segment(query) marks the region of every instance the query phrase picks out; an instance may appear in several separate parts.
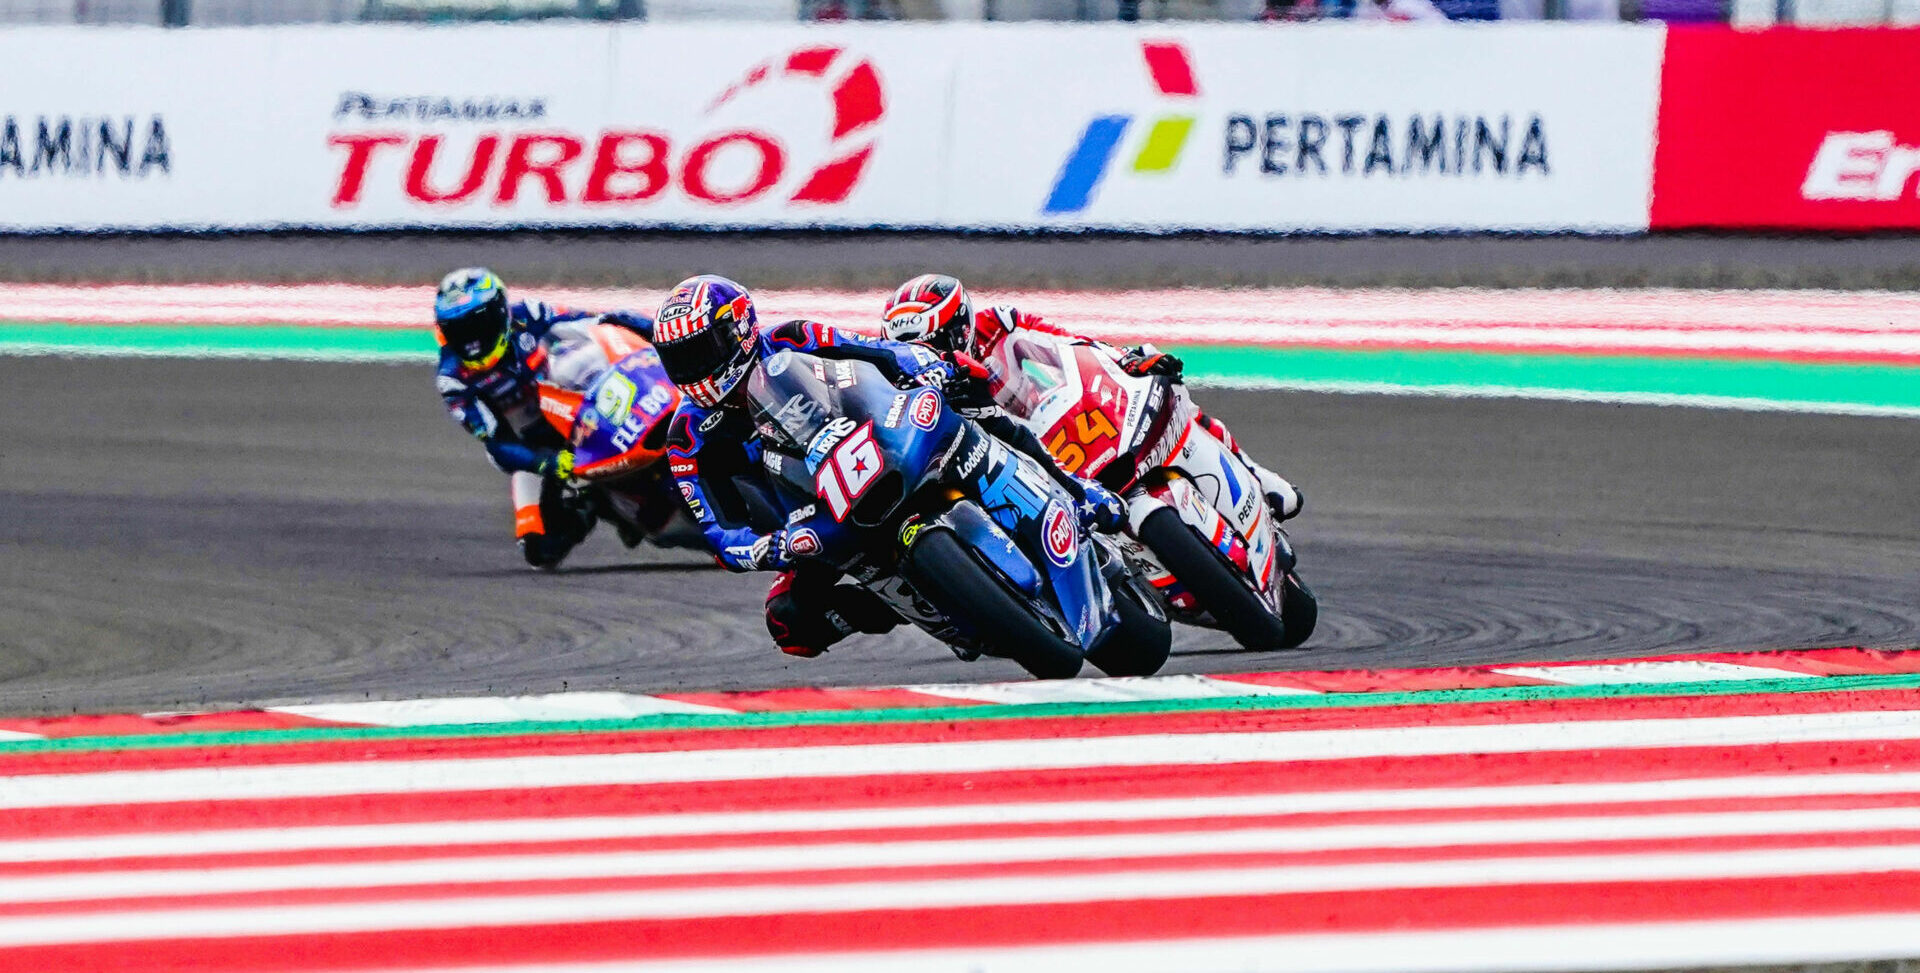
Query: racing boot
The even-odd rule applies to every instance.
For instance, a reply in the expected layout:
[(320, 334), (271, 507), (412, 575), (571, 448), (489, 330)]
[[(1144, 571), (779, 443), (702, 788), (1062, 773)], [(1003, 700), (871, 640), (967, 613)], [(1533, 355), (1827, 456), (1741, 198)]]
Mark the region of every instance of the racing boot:
[(1259, 482), (1268, 505), (1278, 521), (1284, 522), (1295, 516), (1302, 510), (1304, 503), (1304, 493), (1297, 487), (1278, 475), (1243, 456), (1242, 458), (1254, 473)]
[(574, 547), (588, 536), (598, 519), (589, 499), (550, 480), (544, 483), (540, 504), (530, 509), (519, 512), (515, 521), (518, 544), (526, 562), (536, 570), (549, 571), (556, 569)]
[(1227, 447), (1255, 476), (1270, 509), (1278, 521), (1284, 522), (1299, 514), (1304, 505), (1304, 493), (1287, 480), (1272, 472), (1256, 461), (1241, 448), (1237, 440), (1221, 421), (1203, 413), (1198, 416), (1199, 423), (1221, 443)]

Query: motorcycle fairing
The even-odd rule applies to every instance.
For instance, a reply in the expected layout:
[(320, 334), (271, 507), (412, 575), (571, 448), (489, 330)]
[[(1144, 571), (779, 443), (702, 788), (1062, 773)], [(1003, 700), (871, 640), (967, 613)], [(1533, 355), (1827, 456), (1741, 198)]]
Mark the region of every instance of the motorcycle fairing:
[(666, 376), (653, 349), (648, 346), (621, 359), (588, 386), (575, 410), (569, 434), (575, 453), (575, 475), (587, 479), (606, 479), (654, 465), (664, 457), (667, 428), (680, 400), (680, 392)]
[[(1098, 636), (1118, 620), (1107, 586), (1102, 582), (1090, 540), (1081, 533), (1070, 498), (1034, 460), (1009, 448), (970, 423), (952, 451), (950, 461), (968, 493), (976, 497), (989, 516), (1019, 543), (1028, 562), (1045, 574), (1064, 619), (1084, 650), (1093, 648)], [(1056, 519), (1063, 514), (1071, 520), (1074, 538), (1070, 555), (1057, 556), (1049, 551), (1049, 527), (1059, 527)]]
[[(1068, 496), (1033, 460), (1013, 451), (947, 406), (943, 396), (933, 391), (938, 412), (930, 430), (914, 421), (899, 392), (878, 370), (863, 362), (839, 360), (830, 363), (803, 353), (784, 350), (770, 358), (747, 384), (769, 452), (768, 467), (797, 511), (810, 501), (815, 511), (789, 527), (789, 537), (806, 530), (819, 556), (870, 585), (892, 567), (880, 565), (875, 534), (882, 526), (890, 528), (882, 543), (895, 545), (900, 503), (934, 481), (951, 484), (985, 508), (986, 516), (966, 513), (969, 505), (959, 504), (930, 519), (968, 542), (1017, 589), (1058, 619), (1084, 651), (1119, 619)], [(897, 490), (879, 481), (896, 476)], [(966, 629), (965, 620), (952, 620), (956, 629)]]

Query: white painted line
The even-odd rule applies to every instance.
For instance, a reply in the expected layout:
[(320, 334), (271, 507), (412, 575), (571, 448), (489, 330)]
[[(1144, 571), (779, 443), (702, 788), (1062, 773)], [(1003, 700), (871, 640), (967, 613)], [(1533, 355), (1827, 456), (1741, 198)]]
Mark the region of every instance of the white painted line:
[(1905, 795), (1920, 803), (1920, 772), (1743, 776), (1632, 782), (1395, 789), (1141, 799), (810, 810), (801, 821), (788, 810), (609, 816), (547, 817), (296, 827), (269, 827), (11, 840), (0, 843), (0, 862), (29, 862), (330, 849), (565, 841), (617, 838), (776, 833), (799, 829), (815, 835), (848, 830), (1069, 822), (1137, 822), (1295, 814), (1475, 808), (1519, 810), (1574, 805), (1717, 799), (1757, 800), (1813, 796)]
[(0, 808), (134, 804), (167, 801), (296, 798), (358, 794), (447, 792), (598, 785), (896, 774), (1325, 760), (1365, 757), (1534, 752), (1645, 747), (1718, 747), (1805, 742), (1920, 739), (1920, 711), (1874, 711), (1708, 718), (1350, 729), (1254, 733), (1205, 733), (896, 744), (243, 766), (0, 777)]
[(480, 896), (346, 903), (34, 915), (0, 918), (0, 946), (212, 937), (340, 933), (378, 930), (495, 927), (570, 922), (847, 912), (877, 909), (961, 909), (992, 905), (1119, 901), (1318, 892), (1563, 883), (1645, 882), (1886, 873), (1920, 870), (1920, 845), (1696, 853), (1551, 857), (1274, 868), (1138, 871), (953, 880), (768, 885), (517, 896)]
[(1237, 683), (1195, 675), (1144, 677), (1109, 677), (1069, 680), (968, 684), (928, 684), (897, 687), (913, 692), (949, 698), (1010, 705), (1057, 703), (1099, 703), (1283, 695), (1318, 695), (1313, 690)]
[(0, 340), (0, 357), (61, 357), (84, 358), (114, 357), (264, 360), (322, 363), (339, 362), (385, 364), (431, 364), (436, 360), (432, 351), (384, 352), (358, 351), (347, 349), (308, 349), (184, 347), (158, 347), (139, 345), (66, 344), (54, 342), (14, 343)]
[(1498, 667), (1491, 670), (1499, 673), (1573, 685), (1661, 684), (1698, 682), (1822, 678), (1810, 674), (1731, 663), (1710, 661), (1673, 660), (1612, 663)]
[(1108, 973), (1526, 973), (1612, 969), (1668, 969), (1754, 965), (1780, 965), (1911, 958), (1920, 954), (1920, 913), (1816, 918), (1780, 917), (1735, 921), (1572, 925), (1415, 932), (1375, 932), (954, 949), (743, 957), (653, 962), (631, 959), (608, 963), (552, 963), (445, 968), (440, 973), (859, 973), (1058, 973), (1063, 970), (1096, 970)]
[(44, 735), (12, 730), (0, 730), (0, 741), (35, 740), (45, 739)]
[(583, 691), (526, 696), (500, 697), (457, 697), (276, 706), (268, 710), (322, 720), (380, 726), (416, 726), (629, 719), (660, 714), (706, 714), (735, 712), (724, 708), (641, 695), (612, 692)]
[[(432, 857), (391, 861), (110, 871), (0, 878), (0, 903), (52, 902), (147, 896), (185, 896), (268, 891), (669, 876), (921, 866), (945, 866), (1264, 853), (1418, 849), (1466, 845), (1508, 846), (1531, 842), (1569, 842), (1829, 834), (1920, 829), (1920, 807), (1563, 818), (1514, 818), (1457, 822), (1190, 831), (822, 844), (770, 844), (690, 850)], [(1714, 854), (1765, 856), (1767, 850), (1745, 849)], [(1348, 866), (1289, 866), (1302, 873)], [(1178, 867), (1192, 870), (1206, 863), (1190, 862)], [(1494, 859), (1499, 853), (1481, 853), (1476, 859)]]

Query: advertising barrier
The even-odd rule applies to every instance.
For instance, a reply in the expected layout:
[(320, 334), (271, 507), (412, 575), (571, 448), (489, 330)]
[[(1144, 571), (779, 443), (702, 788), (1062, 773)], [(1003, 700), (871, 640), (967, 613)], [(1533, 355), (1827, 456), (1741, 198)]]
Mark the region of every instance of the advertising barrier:
[(573, 24), (417, 28), (380, 25), (186, 30), (27, 27), (0, 34), (0, 231), (280, 228), (644, 227), (1305, 232), (1486, 231), (1626, 233), (1665, 229), (1920, 230), (1920, 29), (1741, 30), (1634, 25), (1061, 25), (1055, 24), (609, 25)]
[(413, 28), (370, 26), (176, 31), (52, 28), (0, 32), (0, 229), (60, 229), (612, 226), (1193, 230), (1645, 230), (1652, 177), (1661, 28), (1542, 25), (1432, 31), (1389, 25), (1238, 26), (884, 25), (572, 25)]
[(1663, 76), (1651, 224), (1657, 228), (1693, 228), (1852, 230), (1920, 227), (1920, 197), (1914, 177), (1920, 165), (1920, 30), (1886, 29), (1740, 31), (1675, 28), (1669, 32)]

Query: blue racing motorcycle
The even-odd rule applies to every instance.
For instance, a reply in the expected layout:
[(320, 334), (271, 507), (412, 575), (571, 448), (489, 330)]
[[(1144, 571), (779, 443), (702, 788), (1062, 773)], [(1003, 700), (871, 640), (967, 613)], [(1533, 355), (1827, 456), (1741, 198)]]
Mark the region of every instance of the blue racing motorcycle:
[(923, 387), (900, 389), (869, 364), (782, 351), (766, 361), (746, 386), (762, 439), (766, 467), (788, 510), (788, 539), (795, 558), (821, 558), (882, 597), (902, 616), (969, 659), (985, 654), (1012, 659), (1042, 678), (1071, 678), (1087, 660), (1112, 675), (1145, 675), (1157, 671), (1167, 658), (1172, 633), (1161, 602), (1108, 538), (1082, 530), (1069, 497), (1034, 460), (1008, 447), (948, 406), (939, 390)]

